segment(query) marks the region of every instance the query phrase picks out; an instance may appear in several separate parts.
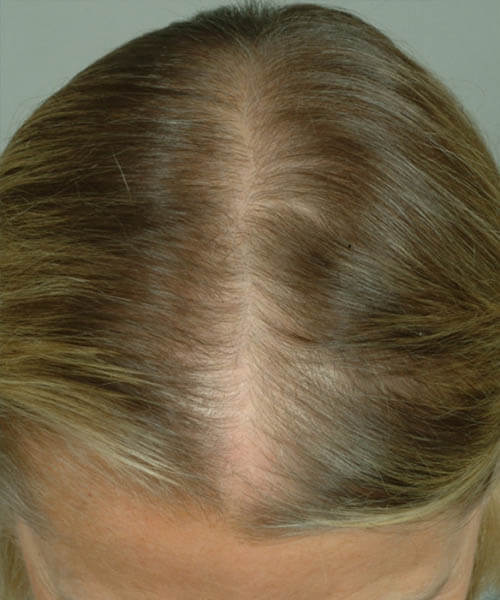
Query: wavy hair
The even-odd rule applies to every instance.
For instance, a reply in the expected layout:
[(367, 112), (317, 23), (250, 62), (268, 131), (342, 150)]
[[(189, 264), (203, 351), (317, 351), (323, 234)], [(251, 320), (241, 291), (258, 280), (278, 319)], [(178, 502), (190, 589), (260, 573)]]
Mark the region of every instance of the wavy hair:
[[(42, 500), (48, 488), (41, 449), (46, 448), (56, 465), (62, 450), (85, 471), (156, 504), (175, 508), (191, 504), (223, 518), (241, 539), (256, 542), (342, 528), (405, 527), (452, 515), (463, 521), (479, 503), (486, 503), (468, 599), (475, 600), (489, 587), (500, 589), (500, 549), (499, 170), (473, 119), (440, 79), (396, 46), (383, 32), (348, 11), (312, 4), (281, 5), (253, 0), (208, 10), (132, 39), (89, 65), (38, 106), (14, 134), (0, 157), (0, 576), (4, 600), (28, 599), (29, 584), (13, 528), (19, 516), (44, 534), (49, 528)], [(240, 456), (250, 457), (256, 468), (248, 475)]]

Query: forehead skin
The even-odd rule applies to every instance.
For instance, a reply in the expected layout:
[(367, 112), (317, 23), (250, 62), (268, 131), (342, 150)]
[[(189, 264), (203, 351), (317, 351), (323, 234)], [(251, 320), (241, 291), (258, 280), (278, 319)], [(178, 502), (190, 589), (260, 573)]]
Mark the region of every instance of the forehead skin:
[[(448, 531), (442, 525), (405, 536), (361, 531), (340, 531), (267, 545), (249, 546), (238, 543), (221, 524), (181, 517), (175, 522), (167, 522), (150, 510), (124, 502), (113, 509), (90, 507), (83, 513), (73, 516), (59, 541), (50, 543), (38, 539), (24, 522), (18, 522), (19, 539), (36, 600), (59, 600), (58, 596), (50, 592), (52, 584), (71, 594), (75, 600), (221, 600), (229, 598), (237, 600), (371, 600), (378, 598), (397, 600), (429, 588), (450, 571), (454, 574), (450, 583), (438, 597), (444, 600), (464, 600), (469, 585), (480, 520), (478, 514), (462, 530)], [(64, 581), (63, 575), (73, 578)]]
[(45, 463), (48, 486), (41, 502), (54, 527), (54, 537), (43, 541), (22, 521), (18, 520), (17, 535), (36, 600), (62, 600), (63, 596), (51, 591), (54, 587), (76, 600), (405, 600), (430, 589), (451, 572), (451, 580), (438, 596), (438, 600), (465, 600), (471, 577), (483, 509), (479, 506), (462, 529), (456, 523), (444, 520), (403, 534), (392, 531), (341, 530), (270, 543), (246, 544), (237, 540), (221, 522), (186, 513), (168, 517), (166, 512), (145, 503), (130, 493), (85, 477), (66, 460), (52, 468), (49, 461)]

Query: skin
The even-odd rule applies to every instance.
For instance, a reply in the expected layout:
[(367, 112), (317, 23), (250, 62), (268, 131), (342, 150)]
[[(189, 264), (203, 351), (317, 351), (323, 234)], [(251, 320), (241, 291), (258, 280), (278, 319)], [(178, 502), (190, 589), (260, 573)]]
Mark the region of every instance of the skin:
[(484, 504), (478, 507), (462, 526), (450, 519), (410, 529), (342, 530), (266, 543), (246, 544), (237, 540), (223, 522), (201, 515), (193, 510), (175, 514), (146, 503), (138, 496), (99, 481), (96, 477), (87, 478), (68, 461), (45, 460), (40, 449), (37, 455), (45, 466), (47, 493), (40, 495), (40, 502), (54, 529), (49, 539), (41, 539), (22, 519), (17, 521), (17, 537), (33, 592), (34, 600), (413, 600), (422, 597), (449, 574), (450, 580), (436, 596), (436, 600), (465, 600), (469, 589)]
[(174, 522), (166, 521), (150, 509), (125, 502), (111, 510), (93, 505), (73, 520), (71, 526), (58, 541), (44, 542), (22, 521), (18, 521), (18, 537), (34, 594), (35, 600), (61, 600), (66, 597), (57, 593), (56, 588), (67, 592), (69, 600), (217, 600), (229, 599), (252, 600), (259, 598), (270, 600), (402, 600), (429, 589), (449, 572), (451, 580), (436, 597), (440, 600), (464, 600), (469, 586), (480, 521), (478, 514), (463, 529), (452, 531), (443, 524), (407, 535), (360, 531), (343, 531), (255, 546), (244, 545), (235, 540), (223, 524), (181, 516)]

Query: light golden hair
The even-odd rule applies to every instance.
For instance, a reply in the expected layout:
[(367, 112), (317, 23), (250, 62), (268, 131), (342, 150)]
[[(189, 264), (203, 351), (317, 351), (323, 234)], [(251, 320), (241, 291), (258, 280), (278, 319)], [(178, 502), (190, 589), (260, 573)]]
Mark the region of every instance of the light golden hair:
[[(16, 518), (23, 518), (44, 534), (50, 527), (40, 507), (47, 483), (37, 448), (65, 448), (73, 460), (121, 488), (173, 509), (191, 504), (228, 522), (237, 536), (250, 543), (338, 529), (413, 526), (452, 516), (463, 522), (478, 505), (485, 504), (469, 600), (490, 587), (500, 588), (500, 549), (499, 170), (476, 124), (447, 87), (378, 29), (352, 13), (315, 4), (280, 5), (251, 0), (203, 12), (132, 39), (91, 64), (40, 105), (11, 138), (0, 158), (0, 479), (2, 600), (26, 600), (30, 589), (14, 532)], [(258, 467), (245, 476), (245, 452)]]

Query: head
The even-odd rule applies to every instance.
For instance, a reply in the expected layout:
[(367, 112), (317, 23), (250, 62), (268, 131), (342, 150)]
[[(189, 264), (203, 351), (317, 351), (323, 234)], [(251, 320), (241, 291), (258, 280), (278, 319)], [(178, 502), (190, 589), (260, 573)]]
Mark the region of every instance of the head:
[(2, 343), (0, 376), (0, 577), (8, 600), (86, 600), (249, 599), (366, 600), (476, 600), (483, 589), (500, 585), (500, 505), (498, 269), (500, 173), (477, 127), (445, 85), (374, 26), (348, 12), (311, 4), (277, 5), (249, 2), (204, 12), (135, 38), (90, 65), (39, 106), (13, 136), (0, 158), (1, 249), (0, 327)]

